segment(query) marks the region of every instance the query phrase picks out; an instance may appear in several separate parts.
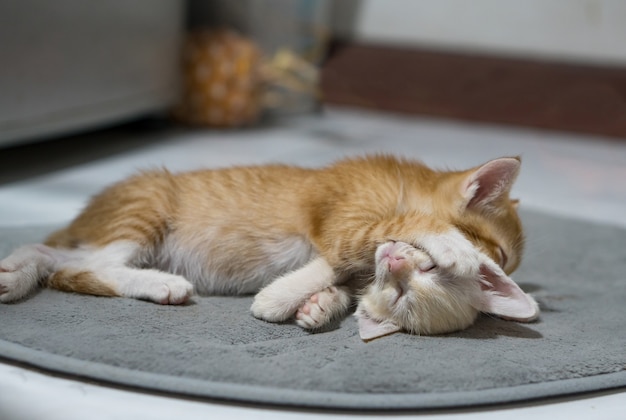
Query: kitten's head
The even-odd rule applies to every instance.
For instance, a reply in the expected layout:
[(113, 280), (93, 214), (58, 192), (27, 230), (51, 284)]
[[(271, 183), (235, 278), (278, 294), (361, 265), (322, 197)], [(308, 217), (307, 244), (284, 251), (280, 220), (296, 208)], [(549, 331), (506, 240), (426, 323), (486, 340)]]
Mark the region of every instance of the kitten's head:
[(439, 265), (440, 257), (434, 250), (446, 248), (437, 246), (424, 250), (420, 241), (398, 241), (396, 237), (378, 246), (375, 257), (376, 265), (375, 280), (363, 291), (357, 310), (361, 337), (367, 340), (401, 330), (417, 334), (439, 334), (465, 329), (473, 323), (479, 312), (491, 313), (510, 320), (529, 321), (538, 317), (538, 307), (534, 300), (523, 292), (508, 276), (520, 264), (523, 247), (523, 236), (521, 223), (516, 211), (517, 203), (509, 199), (509, 191), (519, 171), (520, 161), (516, 158), (496, 159), (470, 171), (440, 173), (431, 207), (433, 211), (429, 217), (435, 217), (440, 226), (442, 220), (449, 229), (445, 232), (439, 232), (442, 241), (446, 240), (443, 234), (455, 233), (462, 238), (461, 245), (453, 244), (453, 248), (465, 246), (467, 250), (458, 254), (467, 261), (458, 261), (471, 269), (459, 272)]
[(374, 281), (369, 284), (360, 298), (356, 315), (359, 321), (360, 335), (365, 341), (402, 330), (414, 334), (441, 334), (465, 329), (474, 322), (479, 312), (485, 312), (497, 315), (509, 320), (530, 321), (538, 317), (538, 307), (534, 300), (520, 289), (492, 259), (480, 252), (475, 253), (477, 271), (468, 270), (461, 274), (439, 267), (431, 256), (424, 251), (404, 242), (391, 241), (379, 246), (376, 252), (376, 269)]

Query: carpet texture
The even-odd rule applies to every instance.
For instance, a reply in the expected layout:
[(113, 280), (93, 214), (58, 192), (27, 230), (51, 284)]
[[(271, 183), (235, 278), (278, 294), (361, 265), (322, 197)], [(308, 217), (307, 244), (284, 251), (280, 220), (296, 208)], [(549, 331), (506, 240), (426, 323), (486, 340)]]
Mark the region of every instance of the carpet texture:
[[(626, 230), (525, 211), (522, 215), (528, 235), (526, 259), (513, 278), (539, 301), (543, 312), (539, 322), (525, 325), (482, 316), (471, 329), (443, 336), (425, 337), (397, 334), (368, 343), (361, 342), (352, 316), (336, 330), (320, 334), (309, 334), (292, 324), (271, 324), (255, 319), (248, 312), (252, 297), (196, 297), (186, 306), (164, 306), (128, 299), (91, 297), (43, 290), (29, 300), (16, 304), (0, 305), (0, 358), (74, 376), (119, 385), (203, 398), (306, 407), (356, 409), (430, 409), (502, 403), (626, 387)], [(0, 256), (5, 256), (18, 244), (40, 241), (51, 227), (0, 229)]]

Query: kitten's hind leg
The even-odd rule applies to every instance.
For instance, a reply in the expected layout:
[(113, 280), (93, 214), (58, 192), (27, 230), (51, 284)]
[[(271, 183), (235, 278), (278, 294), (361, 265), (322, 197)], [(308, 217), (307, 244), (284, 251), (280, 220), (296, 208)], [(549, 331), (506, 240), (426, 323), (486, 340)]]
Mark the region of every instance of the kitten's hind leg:
[(38, 287), (41, 281), (47, 277), (54, 269), (56, 261), (53, 249), (41, 244), (34, 244), (20, 247), (7, 257), (0, 261), (0, 302), (6, 303), (17, 301), (26, 297)]
[(65, 268), (54, 273), (48, 280), (48, 287), (64, 291), (97, 296), (116, 297), (126, 297), (150, 301), (161, 304), (181, 304), (186, 302), (193, 293), (193, 286), (184, 277), (152, 269), (143, 269), (121, 266), (113, 266), (105, 268), (78, 265), (71, 268)]
[(116, 267), (100, 272), (99, 275), (107, 279), (109, 284), (113, 284), (117, 292), (121, 296), (150, 301), (161, 304), (170, 304), (174, 305), (186, 303), (193, 294), (193, 285), (187, 280), (181, 276), (153, 269), (142, 269), (126, 267)]
[(191, 283), (181, 276), (158, 270), (133, 267), (133, 262), (142, 248), (134, 242), (120, 241), (109, 244), (103, 248), (72, 250), (67, 252), (74, 252), (68, 260), (57, 269), (48, 281), (48, 286), (59, 290), (101, 296), (119, 296), (147, 300), (162, 304), (180, 304), (186, 302), (193, 293), (193, 287)]
[(314, 294), (300, 307), (296, 313), (296, 323), (303, 328), (311, 330), (320, 330), (331, 325), (346, 314), (351, 304), (351, 298), (349, 290), (346, 286), (331, 286), (323, 290)]

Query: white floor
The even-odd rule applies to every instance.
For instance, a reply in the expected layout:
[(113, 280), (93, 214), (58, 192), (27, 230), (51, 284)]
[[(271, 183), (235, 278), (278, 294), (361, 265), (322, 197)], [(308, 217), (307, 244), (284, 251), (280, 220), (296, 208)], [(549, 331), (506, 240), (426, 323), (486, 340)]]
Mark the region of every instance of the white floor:
[[(175, 170), (243, 164), (281, 162), (312, 166), (322, 165), (344, 156), (374, 152), (388, 152), (420, 159), (435, 167), (466, 168), (495, 157), (513, 155), (522, 155), (522, 172), (514, 190), (524, 207), (626, 227), (626, 143), (596, 137), (402, 117), (355, 110), (330, 108), (321, 116), (302, 117), (254, 130), (226, 131), (167, 129), (158, 133), (158, 140), (127, 151), (36, 177), (30, 177), (0, 186), (0, 227), (67, 222), (76, 214), (89, 196), (108, 184), (140, 169), (162, 166)], [(289, 419), (359, 417), (355, 415), (269, 409), (167, 398), (62, 379), (6, 364), (0, 364), (0, 419), (95, 419), (148, 418), (153, 419), (248, 418)], [(589, 418), (622, 419), (626, 410), (626, 391), (601, 394), (562, 401), (492, 409), (430, 414), (407, 414), (407, 417), (447, 419), (494, 419), (503, 416), (508, 419)], [(84, 141), (97, 139), (106, 150), (106, 136), (138, 136), (137, 132), (114, 130), (109, 134), (85, 135)]]

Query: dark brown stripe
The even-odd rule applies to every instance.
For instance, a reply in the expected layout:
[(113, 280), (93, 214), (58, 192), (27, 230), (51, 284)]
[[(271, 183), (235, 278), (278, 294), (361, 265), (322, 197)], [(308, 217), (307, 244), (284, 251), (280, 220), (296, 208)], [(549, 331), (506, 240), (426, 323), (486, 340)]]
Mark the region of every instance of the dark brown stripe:
[(336, 47), (323, 67), (321, 85), (324, 101), (328, 103), (357, 106), (389, 111), (502, 124), (508, 124), (603, 135), (618, 138), (626, 138), (626, 67), (598, 66), (500, 57), (371, 45), (345, 44)]

